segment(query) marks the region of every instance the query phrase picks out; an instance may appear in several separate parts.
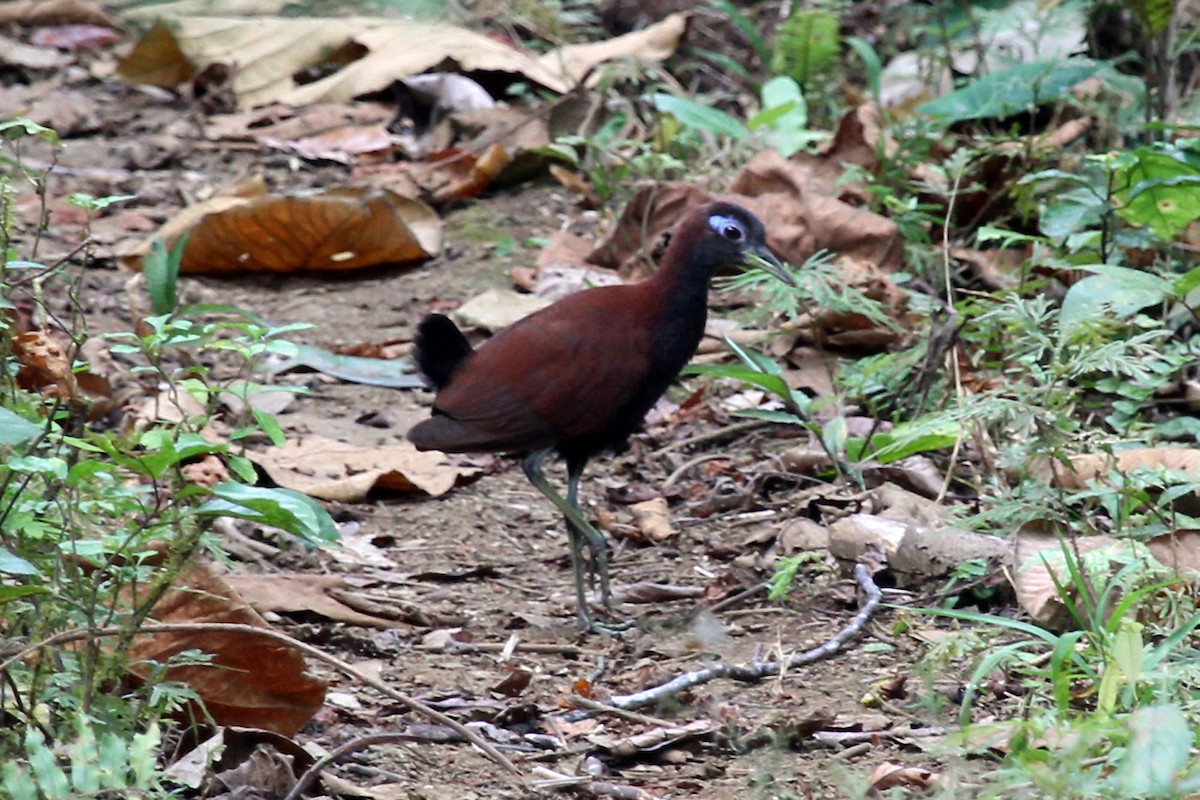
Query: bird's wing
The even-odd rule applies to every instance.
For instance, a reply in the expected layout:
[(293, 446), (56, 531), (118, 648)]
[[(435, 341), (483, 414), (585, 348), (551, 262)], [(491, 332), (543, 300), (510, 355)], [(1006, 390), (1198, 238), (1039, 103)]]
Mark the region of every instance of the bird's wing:
[[(436, 398), (434, 410), (440, 416), (418, 426), (436, 425), (440, 434), (457, 449), (517, 450), (548, 446), (563, 438), (602, 433), (606, 412), (621, 405), (642, 381), (638, 360), (647, 360), (648, 334), (635, 322), (640, 316), (632, 295), (604, 291), (599, 302), (593, 289), (587, 307), (577, 307), (570, 297), (506, 329), (471, 354)], [(580, 325), (580, 312), (585, 309), (595, 325)]]

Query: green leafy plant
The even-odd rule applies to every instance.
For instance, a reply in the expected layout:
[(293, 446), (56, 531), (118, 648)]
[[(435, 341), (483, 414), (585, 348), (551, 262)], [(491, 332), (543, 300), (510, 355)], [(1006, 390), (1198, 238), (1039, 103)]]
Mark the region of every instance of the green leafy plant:
[[(157, 772), (158, 720), (193, 695), (189, 688), (153, 680), (133, 688), (123, 685), (124, 652), (158, 600), (199, 549), (220, 550), (209, 528), (217, 517), (238, 517), (290, 533), (309, 547), (335, 543), (339, 535), (327, 512), (309, 497), (288, 490), (255, 486), (258, 477), (243, 448), (254, 438), (281, 444), (284, 434), (273, 416), (254, 407), (254, 396), (269, 389), (254, 378), (267, 355), (294, 356), (296, 348), (284, 339), (296, 326), (272, 328), (253, 315), (229, 307), (180, 305), (176, 285), (183, 244), (169, 252), (157, 242), (146, 261), (146, 285), (156, 315), (139, 321), (138, 330), (113, 335), (112, 352), (135, 363), (133, 373), (151, 378), (150, 385), (164, 386), (177, 422), (157, 421), (123, 431), (91, 423), (87, 403), (70, 390), (35, 395), (17, 384), (17, 362), (8, 357), (0, 382), (5, 399), (0, 424), (0, 626), (12, 640), (35, 644), (63, 632), (119, 628), (118, 637), (88, 637), (80, 647), (7, 664), (2, 711), (15, 725), (0, 732), (0, 797), (163, 796)], [(48, 316), (44, 298), (56, 294), (78, 304), (78, 268), (18, 258), (9, 243), (10, 174), (0, 168), (1, 232), (0, 275), (5, 297), (21, 296), (35, 307), (35, 320)], [(24, 171), (20, 141), (29, 135), (54, 145), (56, 139), (38, 126), (8, 123), (0, 126), (10, 150), (0, 165)], [(240, 401), (239, 421), (228, 442), (209, 441), (201, 432), (230, 396)], [(188, 478), (189, 465), (205, 458), (221, 460), (232, 477), (212, 486)], [(72, 202), (92, 214), (122, 199), (75, 196)], [(12, 315), (1, 316), (0, 351), (12, 354)], [(76, 357), (89, 332), (83, 326), (69, 330), (68, 354)]]

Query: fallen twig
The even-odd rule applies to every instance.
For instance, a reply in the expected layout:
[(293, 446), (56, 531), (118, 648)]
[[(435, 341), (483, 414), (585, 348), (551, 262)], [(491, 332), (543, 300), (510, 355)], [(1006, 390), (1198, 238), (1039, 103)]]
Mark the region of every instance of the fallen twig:
[(736, 665), (719, 662), (703, 669), (683, 674), (655, 687), (631, 694), (614, 696), (609, 699), (610, 706), (625, 709), (634, 709), (655, 703), (695, 686), (720, 678), (751, 682), (829, 657), (840, 651), (848, 641), (861, 632), (880, 604), (882, 595), (872, 577), (870, 569), (862, 562), (854, 567), (855, 579), (866, 596), (866, 601), (854, 618), (833, 637), (818, 647), (793, 655), (785, 660), (755, 661), (747, 665)]
[(616, 784), (606, 781), (597, 781), (588, 776), (571, 776), (542, 767), (534, 767), (534, 773), (542, 778), (533, 783), (534, 788), (543, 789), (570, 789), (585, 796), (618, 798), (616, 800), (656, 800), (655, 796), (638, 787)]
[(595, 712), (610, 714), (631, 721), (659, 727), (670, 727), (679, 723), (654, 717), (591, 700), (575, 694), (570, 700), (573, 705)]
[(943, 728), (933, 726), (924, 728), (905, 727), (893, 729), (869, 731), (818, 731), (813, 733), (812, 740), (823, 746), (840, 748), (863, 743), (871, 743), (877, 740), (891, 740), (927, 737), (938, 737), (945, 736), (948, 732)]

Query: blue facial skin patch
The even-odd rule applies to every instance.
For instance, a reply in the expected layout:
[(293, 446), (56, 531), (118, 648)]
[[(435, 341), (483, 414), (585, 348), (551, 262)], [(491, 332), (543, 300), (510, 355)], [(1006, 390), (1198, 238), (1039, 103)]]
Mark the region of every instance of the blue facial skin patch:
[[(723, 215), (716, 214), (708, 216), (708, 222), (712, 230), (725, 238), (737, 241), (745, 238), (746, 232), (741, 222), (735, 218)], [(738, 236), (728, 236), (727, 229), (731, 227), (738, 231)]]

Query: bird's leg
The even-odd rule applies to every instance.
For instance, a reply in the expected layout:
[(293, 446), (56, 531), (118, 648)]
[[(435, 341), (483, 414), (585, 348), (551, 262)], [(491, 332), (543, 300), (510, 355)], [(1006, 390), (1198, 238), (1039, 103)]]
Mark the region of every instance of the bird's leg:
[(611, 592), (607, 558), (607, 544), (603, 537), (587, 520), (584, 516), (578, 502), (578, 487), (582, 472), (582, 465), (569, 464), (568, 473), (568, 488), (567, 501), (574, 514), (566, 514), (567, 525), (577, 528), (576, 535), (583, 538), (587, 545), (590, 556), (587, 563), (591, 579), (599, 577), (602, 601), (605, 608), (611, 610)]
[[(601, 576), (602, 594), (607, 609), (610, 599), (607, 571), (607, 562), (602, 535), (590, 525), (579, 510), (577, 504), (577, 486), (580, 470), (575, 471), (573, 478), (569, 483), (569, 500), (561, 495), (551, 484), (542, 470), (541, 463), (551, 450), (547, 449), (534, 452), (526, 457), (522, 464), (524, 472), (531, 483), (556, 506), (566, 519), (575, 584), (579, 617), (587, 630), (599, 633), (613, 633), (626, 630), (634, 625), (633, 620), (609, 626), (594, 620), (588, 607), (584, 574), (585, 566), (582, 550), (585, 540), (594, 560), (599, 559), (598, 564), (603, 565)], [(597, 553), (595, 541), (599, 541), (599, 556)]]

